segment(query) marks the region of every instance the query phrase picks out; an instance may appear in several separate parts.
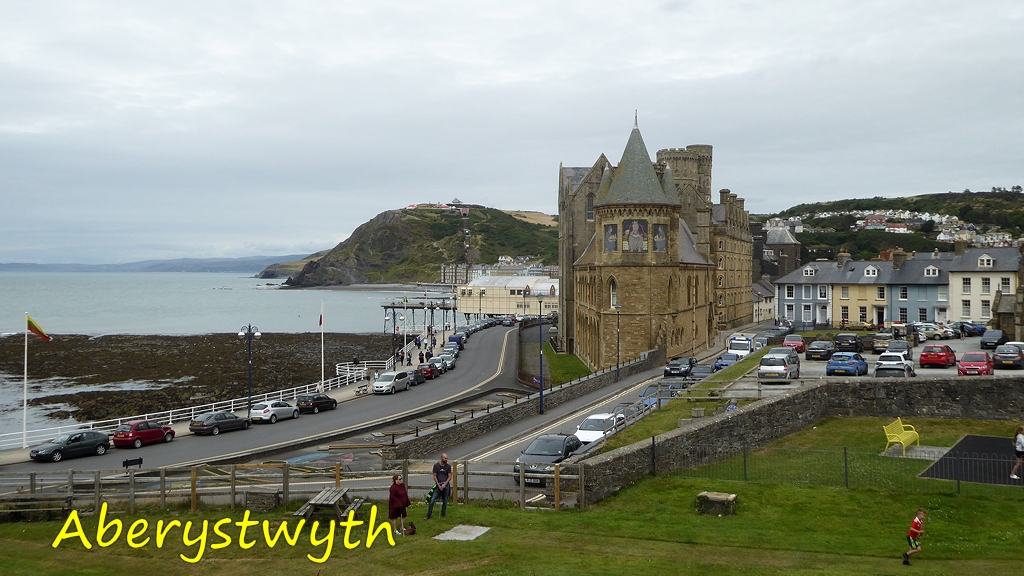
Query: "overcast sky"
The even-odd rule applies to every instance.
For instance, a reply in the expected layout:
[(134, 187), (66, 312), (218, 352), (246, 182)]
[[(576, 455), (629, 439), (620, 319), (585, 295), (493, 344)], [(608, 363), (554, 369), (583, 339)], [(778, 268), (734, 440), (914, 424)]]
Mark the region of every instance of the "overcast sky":
[(1, 2), (0, 12), (0, 262), (115, 263), (147, 259), (308, 253), (333, 246), (378, 212), (416, 202), (460, 200), (492, 207), (556, 212), (557, 165), (590, 166), (602, 152), (617, 163), (632, 127), (635, 108), (648, 151), (699, 143), (714, 145), (713, 189), (728, 188), (743, 197), (751, 212), (772, 212), (806, 201), (915, 194), (1024, 184), (1024, 3), (1017, 1), (734, 1), (660, 2), (107, 2)]

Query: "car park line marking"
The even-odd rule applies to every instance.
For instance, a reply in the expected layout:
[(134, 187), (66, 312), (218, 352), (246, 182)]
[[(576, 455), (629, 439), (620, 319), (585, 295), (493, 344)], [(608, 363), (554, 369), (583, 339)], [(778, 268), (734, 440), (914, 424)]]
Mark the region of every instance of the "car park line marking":
[(655, 376), (624, 390), (612, 393), (596, 400), (588, 405), (580, 408), (561, 420), (536, 427), (524, 432), (510, 440), (500, 442), (495, 446), (484, 448), (485, 452), (468, 458), (473, 462), (478, 462), (496, 453), (522, 441), (535, 434), (539, 433), (543, 434), (555, 427), (559, 427), (567, 421), (578, 418), (580, 413), (591, 410), (595, 406), (613, 401), (635, 392), (637, 390), (648, 385), (653, 382), (662, 378), (664, 376)]
[[(280, 448), (307, 441), (313, 441), (322, 436), (329, 435), (343, 434), (368, 427), (384, 424), (394, 419), (420, 412), (433, 406), (442, 404), (479, 388), (499, 377), (504, 369), (505, 359), (509, 338), (514, 330), (508, 330), (505, 335), (500, 354), (497, 369), (493, 375), (470, 388), (423, 406), (372, 421), (356, 424), (343, 428), (300, 438), (293, 439), (273, 444), (264, 445), (255, 450), (262, 452), (271, 449)], [(164, 466), (164, 468), (173, 467), (186, 467), (201, 464), (213, 459), (221, 459), (245, 456), (254, 450), (250, 449), (221, 455)]]

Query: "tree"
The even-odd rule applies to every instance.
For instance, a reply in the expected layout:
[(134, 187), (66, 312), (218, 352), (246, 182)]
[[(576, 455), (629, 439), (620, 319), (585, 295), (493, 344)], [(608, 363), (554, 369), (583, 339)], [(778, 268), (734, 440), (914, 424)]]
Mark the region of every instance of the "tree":
[(935, 228), (935, 220), (928, 220), (923, 222), (919, 230), (923, 233), (932, 233)]

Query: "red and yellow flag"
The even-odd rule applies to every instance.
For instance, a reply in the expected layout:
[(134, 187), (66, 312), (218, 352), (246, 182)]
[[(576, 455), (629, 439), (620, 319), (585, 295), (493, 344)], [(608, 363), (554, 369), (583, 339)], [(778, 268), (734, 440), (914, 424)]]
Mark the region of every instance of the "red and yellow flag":
[(27, 329), (45, 341), (49, 341), (53, 339), (46, 334), (32, 318), (26, 315), (27, 323)]

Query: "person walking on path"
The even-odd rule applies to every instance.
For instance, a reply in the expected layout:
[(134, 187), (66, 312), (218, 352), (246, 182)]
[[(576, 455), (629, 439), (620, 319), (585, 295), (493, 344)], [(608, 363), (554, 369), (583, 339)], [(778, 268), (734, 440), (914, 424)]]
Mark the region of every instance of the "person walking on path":
[(1019, 473), (1021, 468), (1024, 463), (1024, 426), (1019, 426), (1016, 431), (1014, 442), (1015, 453), (1017, 461), (1011, 472), (1010, 478), (1014, 480), (1020, 480)]
[(419, 352), (419, 363), (422, 364), (423, 364), (425, 359), (424, 355), (423, 351)]
[[(394, 531), (396, 535), (400, 535), (404, 533), (405, 528), (404, 523), (404, 519), (407, 515), (407, 507), (410, 506), (407, 489), (404, 484), (402, 475), (392, 475), (393, 483), (389, 490), (389, 499), (388, 503), (389, 511), (389, 517), (392, 521)], [(399, 522), (401, 522), (401, 529), (399, 529)]]
[(909, 547), (908, 551), (903, 554), (903, 564), (908, 565), (912, 565), (909, 557), (922, 551), (919, 539), (924, 532), (923, 527), (923, 521), (926, 515), (924, 508), (917, 510), (907, 535), (907, 540)]
[(439, 462), (433, 465), (432, 474), (435, 488), (432, 492), (428, 507), (426, 519), (431, 519), (435, 501), (439, 498), (443, 501), (440, 510), (441, 518), (445, 518), (448, 502), (451, 496), (451, 484), (452, 468), (448, 461), (448, 454), (442, 454)]

